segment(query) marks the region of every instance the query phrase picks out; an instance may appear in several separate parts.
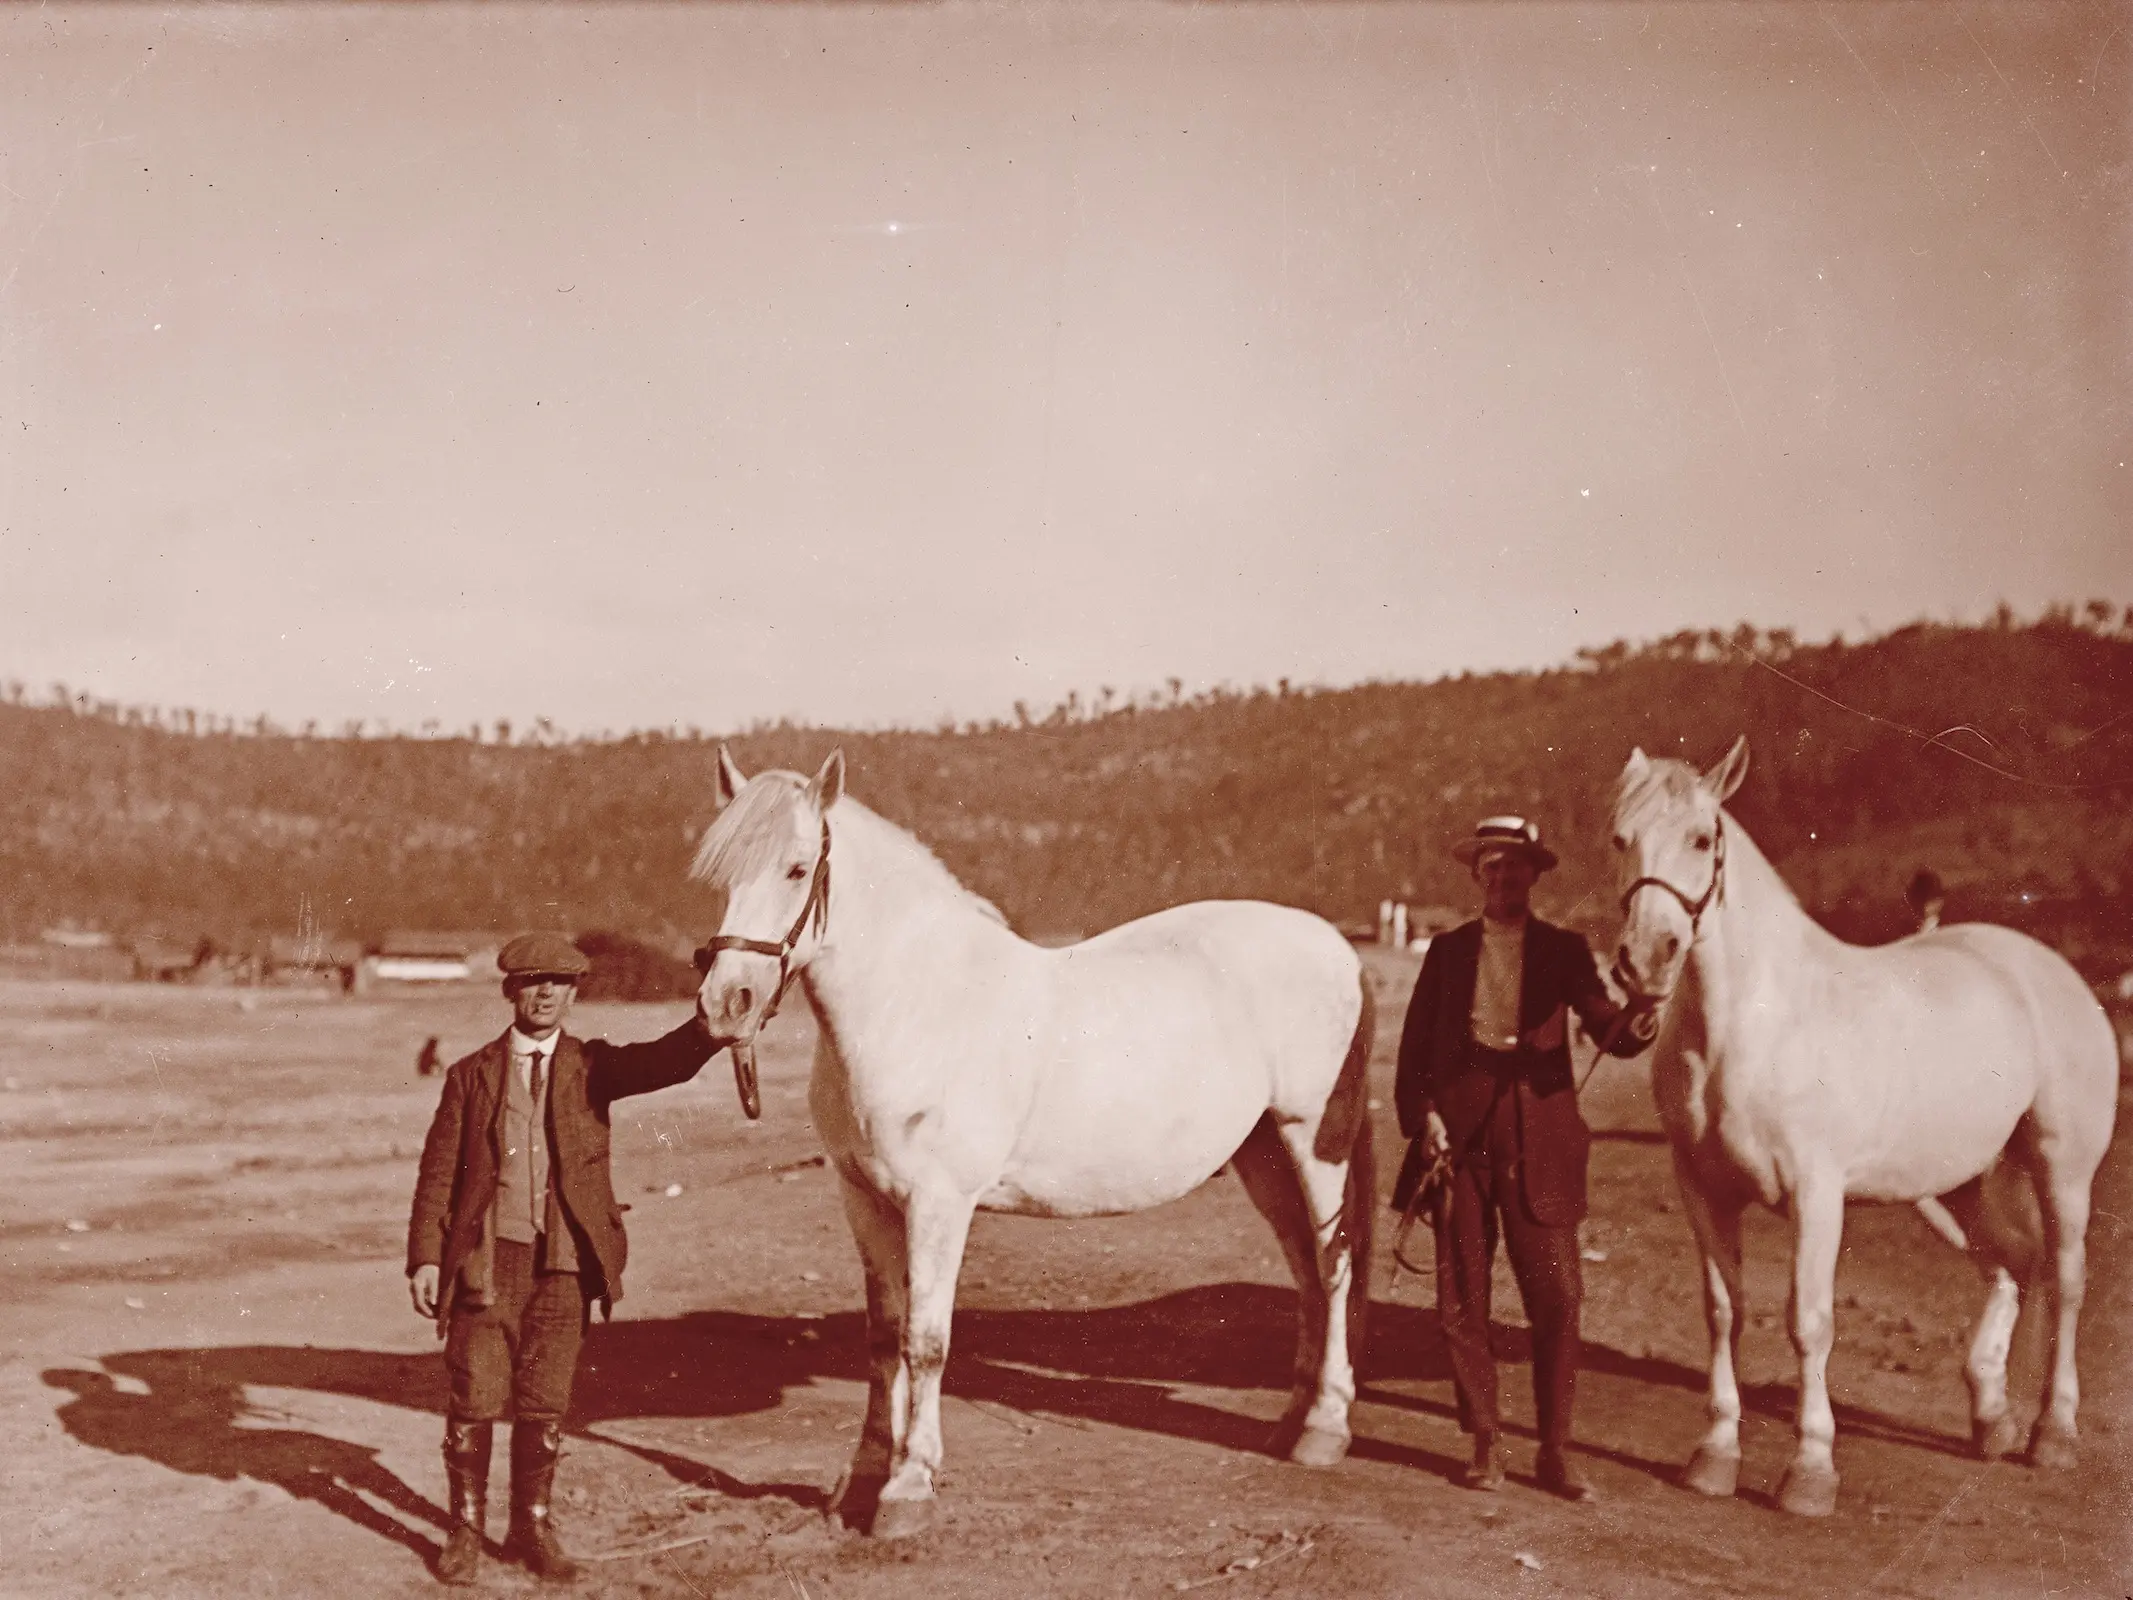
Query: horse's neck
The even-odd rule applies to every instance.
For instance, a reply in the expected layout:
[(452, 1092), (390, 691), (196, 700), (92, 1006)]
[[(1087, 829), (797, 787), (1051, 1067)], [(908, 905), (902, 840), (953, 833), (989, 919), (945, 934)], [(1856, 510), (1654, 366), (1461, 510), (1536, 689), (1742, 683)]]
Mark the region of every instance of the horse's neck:
[(1693, 989), (1690, 999), (1701, 1011), (1707, 1050), (1714, 1061), (1751, 1061), (1768, 1029), (1784, 1023), (1769, 1001), (1784, 974), (1806, 956), (1817, 930), (1748, 834), (1729, 818), (1725, 883), (1688, 958)]
[(833, 857), (831, 900), (820, 947), (804, 973), (805, 988), (821, 1019), (841, 1035), (867, 1026), (870, 1017), (891, 1007), (908, 1007), (914, 992), (932, 988), (962, 965), (970, 942), (991, 936), (1012, 938), (922, 845), (887, 820), (847, 799), (832, 815)]

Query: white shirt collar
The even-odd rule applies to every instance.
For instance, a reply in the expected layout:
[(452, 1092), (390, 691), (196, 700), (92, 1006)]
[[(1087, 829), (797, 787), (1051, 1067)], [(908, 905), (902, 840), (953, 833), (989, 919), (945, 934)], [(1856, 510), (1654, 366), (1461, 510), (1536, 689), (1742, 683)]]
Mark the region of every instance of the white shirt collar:
[(551, 1033), (544, 1039), (537, 1040), (525, 1034), (514, 1025), (506, 1035), (511, 1056), (516, 1060), (530, 1055), (551, 1056), (561, 1036), (561, 1029)]

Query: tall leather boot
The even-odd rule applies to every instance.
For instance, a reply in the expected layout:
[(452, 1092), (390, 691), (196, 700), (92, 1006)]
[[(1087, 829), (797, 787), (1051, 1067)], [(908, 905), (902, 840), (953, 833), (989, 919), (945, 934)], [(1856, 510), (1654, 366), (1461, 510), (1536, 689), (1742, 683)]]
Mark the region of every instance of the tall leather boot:
[(478, 1575), (486, 1524), (486, 1504), (492, 1452), (493, 1423), (448, 1419), (443, 1448), (453, 1525), (436, 1567), (437, 1578), (448, 1585), (472, 1584)]
[(551, 1493), (563, 1433), (560, 1421), (520, 1421), (513, 1423), (511, 1450), (511, 1525), (504, 1554), (521, 1561), (540, 1578), (563, 1582), (578, 1576), (579, 1565), (562, 1549), (556, 1535), (551, 1512)]

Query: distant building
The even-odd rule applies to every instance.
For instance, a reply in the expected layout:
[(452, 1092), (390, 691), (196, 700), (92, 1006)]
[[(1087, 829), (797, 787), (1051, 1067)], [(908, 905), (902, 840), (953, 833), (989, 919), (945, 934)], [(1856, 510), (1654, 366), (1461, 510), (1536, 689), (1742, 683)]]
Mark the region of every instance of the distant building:
[(470, 959), (471, 950), (483, 940), (481, 936), (412, 932), (391, 932), (379, 941), (363, 960), (369, 976), (377, 980), (420, 983), (466, 981), (474, 975)]
[(65, 949), (84, 950), (110, 948), (114, 942), (112, 935), (104, 931), (62, 927), (44, 929), (39, 937), (43, 943)]
[(189, 980), (198, 959), (196, 947), (152, 938), (144, 938), (134, 942), (131, 947), (133, 975), (137, 981), (156, 982), (180, 982)]
[(264, 954), (264, 968), (268, 980), (276, 983), (331, 982), (344, 989), (353, 989), (366, 952), (359, 942), (346, 939), (275, 934), (268, 939)]

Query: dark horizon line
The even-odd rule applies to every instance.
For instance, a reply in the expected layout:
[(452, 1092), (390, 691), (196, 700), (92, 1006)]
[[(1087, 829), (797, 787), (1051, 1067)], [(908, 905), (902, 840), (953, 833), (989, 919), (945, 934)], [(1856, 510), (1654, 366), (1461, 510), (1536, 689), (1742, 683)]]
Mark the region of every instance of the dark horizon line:
[[(1431, 678), (1370, 677), (1333, 684), (1277, 678), (1274, 685), (1215, 683), (1188, 695), (1175, 675), (1158, 688), (1132, 689), (1122, 698), (1107, 685), (1090, 698), (1073, 688), (1056, 705), (1036, 712), (1017, 699), (1011, 716), (941, 717), (932, 723), (836, 724), (761, 717), (741, 728), (711, 731), (691, 722), (613, 729), (562, 729), (549, 717), (473, 719), (445, 732), (443, 718), (429, 718), (409, 729), (370, 717), (339, 719), (338, 731), (326, 731), (317, 717), (289, 727), (263, 712), (247, 717), (189, 707), (131, 703), (96, 696), (55, 678), (41, 699), (22, 678), (0, 678), (1, 704), (22, 709), (54, 710), (182, 737), (280, 738), (322, 742), (409, 741), (440, 744), (466, 742), (490, 748), (561, 748), (584, 744), (701, 743), (779, 733), (816, 733), (865, 737), (940, 736), (1029, 732), (1084, 725), (1120, 715), (1163, 712), (1258, 698), (1306, 697), (1399, 687), (1425, 687), (1461, 681), (1535, 677), (1563, 671), (1587, 673), (1645, 658), (1720, 662), (1729, 652), (1753, 660), (1782, 660), (1795, 653), (1842, 648), (1863, 648), (1917, 629), (1986, 632), (2059, 625), (2094, 634), (2133, 640), (2133, 603), (2050, 601), (2033, 617), (2024, 618), (2003, 601), (1981, 622), (1942, 621), (1925, 615), (1849, 641), (1841, 627), (1822, 640), (1801, 640), (1790, 627), (1759, 628), (1743, 620), (1729, 629), (1692, 627), (1642, 640), (1578, 647), (1569, 660), (1525, 667), (1447, 670)], [(187, 714), (195, 719), (191, 728), (174, 725)]]

